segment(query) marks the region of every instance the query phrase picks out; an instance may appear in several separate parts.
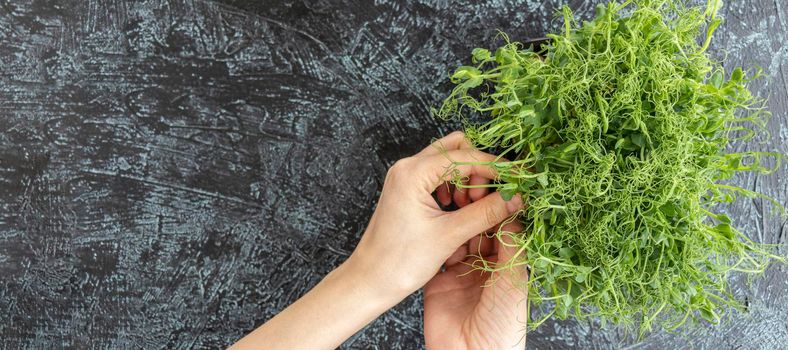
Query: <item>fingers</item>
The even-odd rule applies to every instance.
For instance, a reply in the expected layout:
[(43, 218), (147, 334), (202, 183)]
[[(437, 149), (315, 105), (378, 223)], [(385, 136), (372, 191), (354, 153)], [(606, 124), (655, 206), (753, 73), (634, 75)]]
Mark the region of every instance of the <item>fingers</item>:
[[(460, 209), (471, 202), (479, 200), (488, 194), (488, 188), (455, 188), (455, 185), (447, 182), (445, 182), (436, 189), (436, 193), (439, 203), (444, 206), (448, 206), (453, 200)], [(468, 186), (485, 185), (489, 184), (490, 180), (480, 176), (472, 175), (468, 181), (463, 181), (461, 182), (463, 186)]]
[(495, 253), (494, 248), (495, 250), (495, 238), (489, 238), (485, 235), (481, 235), (479, 240), (478, 251), (479, 256), (486, 256), (491, 255)]
[(500, 240), (496, 239), (499, 247), (497, 255), (491, 256), (489, 260), (494, 262), (496, 271), (492, 273), (486, 283), (492, 287), (483, 289), (480, 303), (486, 301), (493, 305), (489, 312), (493, 312), (496, 318), (511, 328), (506, 330), (506, 334), (521, 334), (524, 338), (524, 330), (518, 326), (527, 321), (528, 313), (528, 304), (527, 300), (528, 290), (527, 281), (528, 277), (527, 270), (523, 265), (507, 266), (514, 257), (516, 262), (521, 262), (519, 254), (525, 254), (514, 242), (509, 233), (519, 233), (523, 228), (517, 219), (503, 225)]
[[(447, 260), (443, 266), (449, 267), (457, 263), (465, 260), (470, 256), (482, 256), (495, 255), (494, 246), (494, 238), (490, 238), (486, 232), (474, 236), (467, 242), (460, 246)], [(458, 207), (463, 207), (471, 202), (469, 201), (463, 204), (458, 204)], [(499, 228), (495, 227), (487, 231), (497, 230)]]
[[(484, 197), (488, 192), (488, 188), (468, 188), (468, 195), (472, 201), (476, 201)], [(468, 184), (472, 186), (485, 185), (489, 184), (490, 181), (491, 180), (477, 175), (472, 175), (469, 180)]]
[[(458, 176), (464, 178), (469, 178), (474, 176), (489, 180), (497, 178), (497, 172), (489, 164), (499, 160), (498, 157), (488, 153), (470, 149), (462, 149), (429, 156), (423, 158), (419, 158), (415, 176), (421, 178), (423, 184), (430, 193), (450, 177)], [(479, 183), (483, 180), (477, 180)]]
[(481, 255), (480, 253), (481, 243), (481, 239), (484, 235), (485, 234), (481, 234), (473, 237), (468, 241), (468, 249), (470, 254), (475, 255)]
[(444, 137), (434, 142), (415, 155), (417, 157), (433, 155), (439, 154), (444, 151), (457, 150), (457, 149), (472, 148), (472, 146), (463, 133), (459, 131), (455, 131)]
[[(464, 188), (460, 186), (455, 189), (453, 196), (454, 201), (456, 205), (460, 208), (464, 207), (470, 203), (469, 190), (468, 188)], [(463, 186), (468, 184), (469, 182), (464, 180), (461, 182)]]
[(436, 195), (440, 204), (444, 206), (444, 207), (450, 205), (452, 200), (452, 192), (454, 189), (454, 185), (446, 182), (444, 183), (436, 189)]
[(514, 244), (511, 234), (521, 233), (523, 226), (516, 220), (502, 227), (503, 233), (497, 241), (499, 247), (496, 259), (498, 271), (491, 276), (491, 280), (496, 284), (496, 288), (486, 289), (482, 292), (482, 297), (497, 300), (507, 306), (502, 309), (501, 316), (510, 319), (510, 323), (521, 322), (527, 322), (528, 270), (524, 263), (525, 253), (518, 245)]
[(497, 191), (456, 211), (447, 213), (441, 217), (446, 221), (446, 226), (453, 228), (452, 233), (453, 237), (449, 238), (457, 246), (470, 239), (475, 235), (499, 224), (521, 209), (522, 205), (522, 201), (519, 195), (515, 196), (509, 201), (504, 201)]
[(512, 258), (519, 259), (525, 258), (523, 257), (524, 252), (520, 251), (520, 247), (516, 246), (511, 236), (513, 234), (521, 232), (523, 228), (521, 224), (516, 220), (504, 225), (501, 229), (503, 232), (498, 243), (498, 261), (504, 263), (509, 262)]
[(468, 246), (463, 244), (448, 258), (444, 264), (447, 267), (453, 266), (455, 264), (461, 261), (463, 261), (468, 254), (469, 251)]
[(495, 237), (495, 232), (499, 229), (499, 225), (495, 225), (495, 226), (480, 234), (476, 235), (469, 240), (468, 246), (469, 254), (485, 257), (492, 255), (497, 255), (497, 252), (495, 243), (497, 240)]

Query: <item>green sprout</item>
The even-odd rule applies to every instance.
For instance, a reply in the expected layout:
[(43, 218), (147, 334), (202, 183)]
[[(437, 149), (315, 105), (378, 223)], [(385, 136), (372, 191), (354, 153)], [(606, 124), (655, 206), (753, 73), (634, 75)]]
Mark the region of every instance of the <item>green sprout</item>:
[[(731, 273), (760, 274), (772, 260), (785, 262), (785, 258), (775, 254), (776, 246), (756, 243), (734, 227), (729, 217), (715, 210), (717, 204), (734, 202), (737, 197), (758, 197), (772, 202), (776, 211), (784, 211), (778, 202), (761, 194), (725, 183), (737, 172), (750, 171), (766, 174), (779, 170), (783, 154), (768, 152), (728, 152), (724, 149), (732, 140), (748, 140), (764, 130), (769, 115), (764, 100), (752, 94), (747, 85), (762, 74), (757, 70), (734, 69), (728, 74), (706, 52), (713, 33), (722, 21), (716, 16), (722, 2), (709, 0), (705, 7), (691, 6), (677, 0), (635, 0), (598, 6), (594, 20), (578, 23), (569, 7), (562, 8), (564, 28), (540, 49), (512, 42), (502, 33), (505, 44), (493, 52), (479, 47), (472, 52), (472, 65), (459, 67), (450, 79), (456, 86), (434, 115), (462, 120), (467, 137), (479, 148), (500, 154), (500, 161), (486, 164), (496, 169), (500, 177), (489, 186), (498, 190), (505, 199), (519, 193), (527, 205), (518, 215), (525, 229), (521, 232), (497, 232), (511, 237), (520, 253), (508, 262), (476, 264), (479, 270), (497, 271), (527, 264), (532, 269), (529, 285), (530, 328), (535, 328), (550, 317), (584, 319), (594, 317), (606, 322), (638, 327), (640, 337), (657, 327), (673, 331), (689, 321), (718, 323), (729, 308), (743, 309), (728, 289)], [(455, 185), (462, 187), (462, 179), (454, 177)]]

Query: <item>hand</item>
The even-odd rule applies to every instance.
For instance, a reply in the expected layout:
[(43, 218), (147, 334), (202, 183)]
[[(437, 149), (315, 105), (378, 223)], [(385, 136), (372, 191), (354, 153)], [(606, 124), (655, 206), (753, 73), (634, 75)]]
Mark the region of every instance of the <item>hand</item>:
[[(486, 188), (465, 189), (453, 191), (445, 181), (448, 170), (454, 169), (472, 185), (485, 185), (497, 176), (488, 165), (453, 165), (453, 162), (466, 163), (491, 162), (497, 160), (495, 156), (473, 149), (460, 132), (455, 132), (432, 144), (414, 156), (400, 160), (391, 167), (386, 177), (378, 205), (362, 238), (347, 263), (365, 276), (364, 281), (384, 292), (387, 298), (398, 301), (418, 289), (435, 276), (443, 264), (465, 243), (473, 237), (505, 220), (521, 209), (521, 198), (517, 196), (506, 202), (497, 191), (486, 196)], [(451, 212), (443, 211), (431, 195), (436, 189), (439, 200), (444, 204), (450, 203), (452, 194), (455, 202), (464, 208)]]
[(427, 349), (525, 349), (525, 330), (527, 318), (527, 271), (520, 267), (494, 273), (474, 271), (475, 257), (464, 258), (469, 254), (477, 255), (490, 262), (508, 262), (516, 253), (516, 249), (508, 245), (511, 241), (505, 232), (519, 232), (522, 228), (519, 223), (513, 222), (502, 227), (502, 245), (497, 238), (484, 236), (475, 237), (453, 254), (445, 263), (445, 270), (434, 277), (424, 288), (424, 332)]
[[(527, 318), (527, 291), (526, 284), (528, 275), (523, 266), (502, 272), (494, 273), (475, 271), (474, 265), (480, 256), (489, 262), (508, 262), (517, 253), (506, 232), (519, 232), (522, 228), (518, 222), (514, 221), (503, 226), (501, 240), (483, 235), (478, 235), (456, 250), (445, 262), (445, 270), (433, 277), (424, 288), (424, 331), (427, 348), (444, 349), (523, 349), (525, 344), (525, 329)], [(473, 188), (463, 193), (459, 191), (439, 193), (442, 204), (447, 205), (453, 198), (456, 205), (461, 208), (486, 198), (488, 192), (484, 189)], [(497, 224), (486, 231), (493, 232), (498, 229)]]
[[(464, 316), (473, 314), (485, 317), (483, 311), (458, 312), (478, 303), (476, 299), (460, 300), (458, 296), (474, 294), (469, 287), (466, 292), (450, 283), (454, 276), (446, 272), (437, 274), (442, 264), (460, 260), (468, 249), (461, 247), (479, 233), (496, 226), (521, 208), (521, 199), (517, 196), (506, 202), (497, 192), (487, 195), (486, 189), (454, 190), (444, 181), (448, 170), (454, 170), (467, 179), (469, 185), (483, 186), (496, 176), (490, 166), (478, 164), (497, 160), (495, 156), (472, 149), (461, 133), (452, 133), (414, 156), (398, 161), (388, 172), (377, 207), (361, 240), (348, 260), (330, 273), (304, 296), (235, 344), (233, 349), (333, 349), (376, 317), (431, 280), (429, 314), (425, 308), (425, 321), (428, 344), (445, 340), (435, 337), (436, 321), (442, 316), (448, 322), (444, 327), (462, 326), (467, 328), (450, 330), (446, 343), (436, 344), (442, 349), (457, 346), (456, 335), (461, 334), (506, 342), (512, 335), (501, 335), (499, 331), (510, 329), (509, 318), (501, 317), (489, 322)], [(444, 212), (430, 195), (435, 190), (442, 205), (453, 201), (463, 208), (453, 212)], [(435, 293), (443, 293), (463, 304), (433, 304)], [(487, 325), (498, 325), (498, 330), (485, 330)], [(457, 271), (458, 266), (449, 263), (449, 271)], [(506, 310), (513, 312), (513, 302)]]

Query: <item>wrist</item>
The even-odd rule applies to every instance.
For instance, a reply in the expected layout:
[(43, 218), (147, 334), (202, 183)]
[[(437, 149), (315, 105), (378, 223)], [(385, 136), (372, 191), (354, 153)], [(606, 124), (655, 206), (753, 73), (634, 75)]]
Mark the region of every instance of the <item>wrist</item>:
[(239, 347), (258, 348), (265, 343), (265, 348), (278, 349), (336, 349), (346, 339), (355, 333), (399, 301), (388, 298), (381, 288), (376, 288), (374, 283), (369, 283), (362, 269), (358, 269), (355, 264), (346, 262), (329, 273), (310, 291), (255, 331), (239, 342)]
[(361, 300), (369, 300), (382, 308), (387, 309), (394, 306), (414, 291), (396, 287), (391, 285), (391, 281), (382, 280), (381, 274), (373, 268), (374, 265), (360, 261), (357, 256), (351, 255), (348, 259), (327, 276), (338, 280), (342, 280)]

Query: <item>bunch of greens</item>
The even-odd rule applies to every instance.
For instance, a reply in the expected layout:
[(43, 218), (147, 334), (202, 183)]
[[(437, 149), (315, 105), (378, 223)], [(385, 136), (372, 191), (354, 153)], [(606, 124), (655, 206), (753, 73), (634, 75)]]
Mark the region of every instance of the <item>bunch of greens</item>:
[[(641, 335), (657, 326), (672, 330), (687, 322), (704, 319), (716, 324), (727, 309), (740, 306), (726, 286), (731, 272), (762, 273), (771, 259), (786, 261), (773, 253), (775, 247), (754, 242), (733, 226), (729, 217), (714, 210), (717, 204), (733, 202), (738, 196), (766, 198), (782, 211), (780, 204), (750, 190), (722, 183), (740, 170), (771, 173), (780, 167), (781, 154), (764, 152), (727, 153), (725, 147), (734, 139), (749, 139), (764, 129), (768, 115), (764, 101), (751, 94), (746, 85), (760, 74), (736, 68), (726, 76), (719, 62), (712, 61), (706, 51), (714, 31), (722, 21), (716, 16), (721, 1), (709, 0), (705, 7), (690, 6), (677, 0), (635, 0), (598, 6), (595, 19), (578, 24), (568, 7), (563, 7), (563, 32), (547, 36), (550, 42), (540, 50), (509, 41), (493, 52), (480, 48), (472, 51), (473, 66), (461, 66), (451, 77), (454, 92), (433, 113), (440, 117), (463, 119), (467, 136), (478, 148), (497, 152), (508, 160), (488, 164), (498, 171), (500, 179), (491, 185), (505, 197), (520, 193), (528, 206), (519, 214), (525, 230), (509, 234), (520, 253), (509, 262), (479, 264), (478, 268), (493, 271), (529, 264), (532, 274), (529, 282), (530, 326), (534, 328), (552, 316), (583, 318), (594, 317), (626, 325), (638, 325)], [(454, 178), (459, 187), (467, 179)]]

